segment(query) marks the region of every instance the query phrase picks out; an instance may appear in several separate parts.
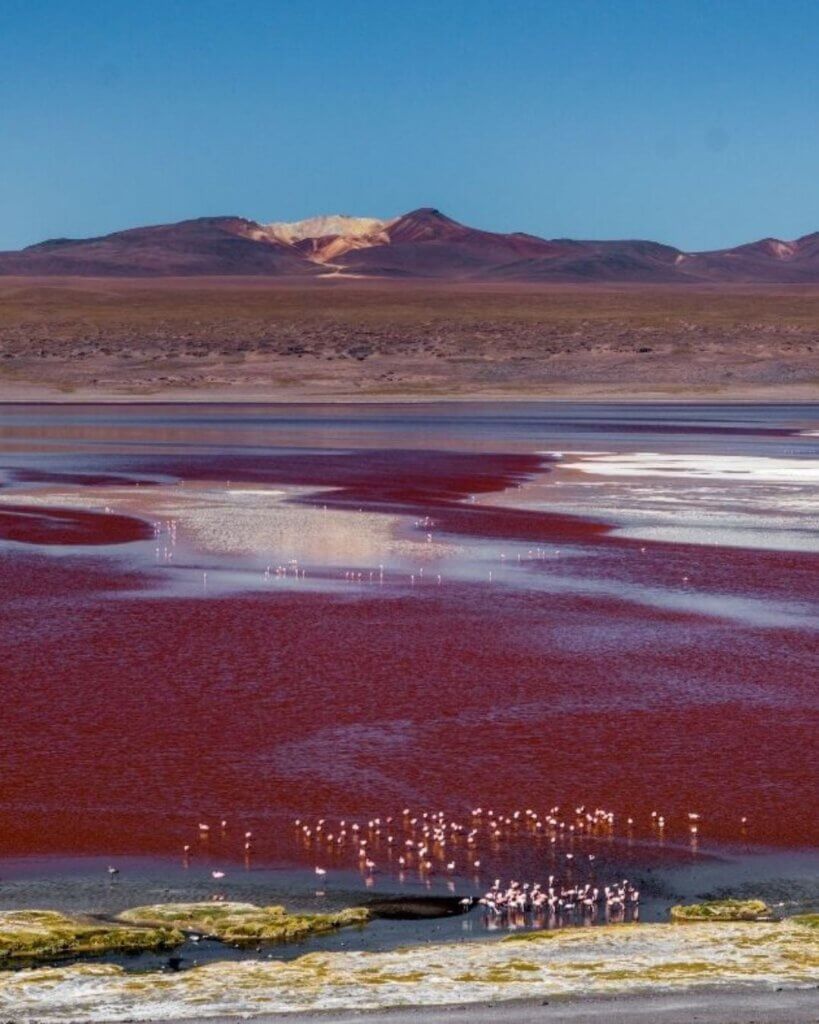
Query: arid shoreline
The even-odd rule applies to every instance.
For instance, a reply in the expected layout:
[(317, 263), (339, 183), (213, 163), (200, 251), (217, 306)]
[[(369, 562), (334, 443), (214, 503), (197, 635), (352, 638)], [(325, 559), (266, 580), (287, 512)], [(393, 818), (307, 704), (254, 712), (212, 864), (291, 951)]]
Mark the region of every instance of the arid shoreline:
[(101, 390), (89, 388), (79, 388), (68, 391), (42, 384), (0, 381), (0, 404), (101, 405), (160, 405), (164, 404), (267, 405), (365, 405), (471, 403), (520, 403), (539, 402), (562, 403), (628, 403), (665, 404), (683, 402), (687, 404), (732, 403), (737, 405), (752, 403), (815, 403), (819, 398), (819, 385), (786, 385), (706, 391), (698, 390), (609, 390), (565, 387), (554, 391), (520, 392), (496, 390), (426, 394), (409, 391), (386, 395), (350, 392), (341, 394), (302, 390), (296, 386), (286, 389), (261, 388), (253, 389), (233, 385), (216, 388), (188, 388), (155, 392)]
[(527, 286), (359, 281), (313, 283), (247, 278), (141, 279), (0, 278), (0, 401), (415, 401), (444, 399), (751, 400), (794, 401), (815, 399), (819, 393), (819, 289), (802, 287)]

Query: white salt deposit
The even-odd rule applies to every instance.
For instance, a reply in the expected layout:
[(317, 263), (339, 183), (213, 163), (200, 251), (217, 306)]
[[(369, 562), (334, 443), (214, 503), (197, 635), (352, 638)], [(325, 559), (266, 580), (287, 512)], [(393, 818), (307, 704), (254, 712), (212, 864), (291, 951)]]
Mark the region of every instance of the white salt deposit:
[(634, 452), (613, 454), (575, 453), (576, 461), (563, 461), (563, 467), (591, 474), (612, 476), (678, 478), (704, 478), (716, 480), (754, 480), (759, 482), (819, 485), (819, 460), (761, 456)]
[(556, 470), (519, 492), (509, 492), (512, 498), (522, 495), (530, 508), (577, 514), (612, 524), (614, 535), (649, 541), (772, 550), (819, 552), (819, 460), (793, 457), (641, 452), (625, 453), (578, 451), (564, 453)]

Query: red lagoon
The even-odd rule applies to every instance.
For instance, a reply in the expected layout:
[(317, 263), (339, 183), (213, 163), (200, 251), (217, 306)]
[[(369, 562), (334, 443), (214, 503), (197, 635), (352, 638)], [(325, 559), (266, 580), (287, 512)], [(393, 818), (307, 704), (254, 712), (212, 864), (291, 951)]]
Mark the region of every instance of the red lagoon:
[[(198, 823), (228, 820), (238, 836), (252, 830), (255, 853), (270, 860), (299, 858), (292, 821), (400, 815), (403, 807), (466, 816), (477, 803), (501, 813), (527, 808), (602, 807), (633, 820), (635, 835), (657, 839), (655, 811), (665, 817), (667, 841), (688, 842), (693, 812), (703, 841), (744, 841), (799, 847), (816, 843), (819, 817), (815, 747), (817, 731), (815, 623), (698, 612), (697, 593), (759, 607), (815, 602), (819, 557), (813, 553), (648, 543), (621, 539), (593, 519), (489, 504), (491, 496), (549, 468), (540, 455), (406, 449), (314, 452), (84, 456), (78, 487), (87, 491), (125, 476), (147, 490), (157, 478), (332, 486), (311, 502), (408, 514), (406, 530), (424, 531), (417, 517), (435, 517), (437, 536), (573, 546), (575, 578), (607, 587), (540, 587), (548, 569), (537, 558), (520, 564), (521, 585), (491, 585), (482, 579), (397, 581), (325, 591), (233, 592), (194, 597), (155, 590), (150, 567), (111, 554), (152, 531), (140, 517), (9, 505), (0, 512), (0, 536), (17, 542), (0, 548), (0, 635), (2, 690), (0, 854), (177, 854), (197, 836)], [(52, 482), (77, 456), (60, 455), (46, 467), (27, 454), (5, 467), (12, 485)], [(693, 601), (683, 607), (636, 597), (690, 576)]]

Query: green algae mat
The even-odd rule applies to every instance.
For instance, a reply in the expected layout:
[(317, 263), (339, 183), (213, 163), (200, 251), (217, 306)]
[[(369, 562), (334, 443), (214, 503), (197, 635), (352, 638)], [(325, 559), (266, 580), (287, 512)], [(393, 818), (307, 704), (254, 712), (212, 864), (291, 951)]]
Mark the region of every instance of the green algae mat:
[(238, 902), (160, 904), (133, 908), (120, 914), (118, 920), (128, 923), (154, 927), (169, 927), (190, 933), (194, 932), (235, 944), (263, 941), (292, 941), (327, 933), (342, 927), (365, 924), (369, 919), (369, 912), (363, 908), (350, 908), (327, 914), (294, 914), (277, 905), (264, 907)]
[(42, 960), (74, 955), (91, 955), (112, 952), (141, 952), (173, 947), (184, 941), (182, 932), (168, 925), (149, 927), (100, 921), (89, 917), (71, 916), (49, 910), (16, 910), (0, 912), (0, 964), (23, 960)]
[(671, 908), (670, 913), (671, 920), (678, 923), (695, 922), (728, 922), (773, 920), (775, 916), (767, 904), (760, 900), (725, 899), (688, 905), (678, 905)]
[(244, 903), (187, 903), (139, 907), (126, 911), (110, 921), (46, 910), (0, 911), (0, 965), (13, 966), (25, 961), (45, 961), (74, 956), (131, 953), (168, 949), (181, 945), (188, 934), (195, 933), (238, 945), (262, 942), (287, 942), (327, 933), (342, 927), (366, 924), (370, 914), (363, 908), (351, 908), (329, 914), (290, 914), (281, 906), (260, 907)]

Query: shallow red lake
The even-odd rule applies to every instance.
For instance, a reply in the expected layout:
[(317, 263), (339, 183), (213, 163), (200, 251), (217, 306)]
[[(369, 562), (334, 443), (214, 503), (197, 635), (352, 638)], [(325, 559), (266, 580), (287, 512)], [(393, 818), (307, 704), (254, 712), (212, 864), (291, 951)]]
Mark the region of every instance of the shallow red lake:
[[(154, 414), (129, 410), (5, 410), (0, 417), (0, 462), (9, 495), (31, 497), (57, 488), (82, 494), (141, 481), (128, 510), (63, 513), (46, 528), (35, 514), (30, 538), (11, 501), (0, 524), (0, 632), (3, 743), (0, 747), (0, 853), (177, 854), (203, 821), (251, 830), (260, 856), (298, 859), (291, 819), (370, 818), (412, 808), (465, 816), (476, 805), (498, 809), (600, 806), (634, 819), (635, 835), (653, 838), (651, 812), (663, 814), (669, 841), (687, 842), (691, 812), (701, 814), (701, 839), (806, 846), (817, 842), (817, 554), (813, 549), (647, 541), (620, 533), (591, 506), (525, 502), (527, 481), (547, 490), (561, 477), (544, 451), (703, 451), (816, 461), (816, 442), (803, 432), (819, 410), (677, 410), (674, 431), (651, 411), (535, 408), (457, 413), (400, 411), (293, 414), (285, 410), (241, 412), (199, 408)], [(151, 517), (137, 512), (159, 480), (204, 484), (228, 477), (232, 484), (300, 487), (297, 502), (392, 516), (408, 537), (425, 538), (453, 549), (464, 570), (409, 578), (397, 562), (378, 586), (367, 584), (377, 562), (348, 565), (363, 581), (340, 587), (335, 566), (324, 588), (223, 586), (196, 595), (157, 582), (156, 566), (142, 557)], [(804, 526), (796, 512), (782, 530)], [(231, 854), (242, 856), (238, 830)]]

